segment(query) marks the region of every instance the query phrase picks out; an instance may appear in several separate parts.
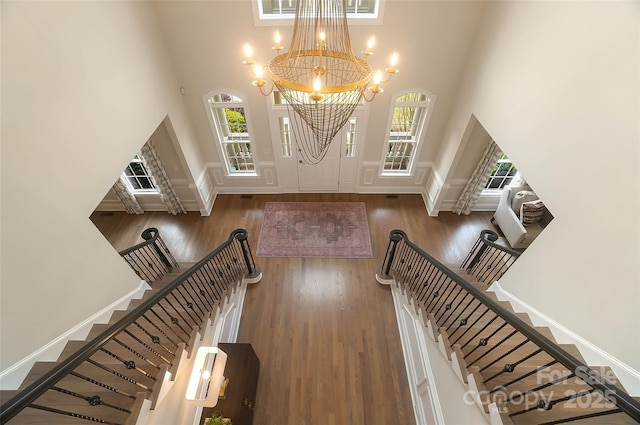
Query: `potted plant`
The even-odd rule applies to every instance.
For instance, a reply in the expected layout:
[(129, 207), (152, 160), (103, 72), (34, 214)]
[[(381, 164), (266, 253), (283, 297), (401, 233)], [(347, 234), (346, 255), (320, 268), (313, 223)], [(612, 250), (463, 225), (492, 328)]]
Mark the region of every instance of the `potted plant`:
[(207, 419), (204, 424), (205, 425), (232, 425), (232, 421), (228, 418), (224, 418), (221, 414), (217, 412), (213, 412), (212, 417)]

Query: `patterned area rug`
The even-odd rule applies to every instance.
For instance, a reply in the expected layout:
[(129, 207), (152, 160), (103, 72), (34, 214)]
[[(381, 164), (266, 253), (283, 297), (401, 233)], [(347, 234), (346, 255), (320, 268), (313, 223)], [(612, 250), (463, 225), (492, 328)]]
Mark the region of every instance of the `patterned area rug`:
[(365, 204), (357, 202), (268, 202), (266, 206), (257, 251), (258, 257), (314, 257), (337, 258), (372, 258), (372, 253)]

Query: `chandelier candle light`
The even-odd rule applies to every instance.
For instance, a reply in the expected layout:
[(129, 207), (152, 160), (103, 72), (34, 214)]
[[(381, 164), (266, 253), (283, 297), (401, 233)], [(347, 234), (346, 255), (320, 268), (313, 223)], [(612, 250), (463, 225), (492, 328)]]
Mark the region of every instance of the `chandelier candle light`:
[[(269, 82), (263, 78), (265, 70), (252, 58), (253, 52), (249, 44), (245, 45), (245, 59), (243, 63), (250, 66), (255, 79), (252, 83), (267, 97), (276, 87), (287, 103), (294, 136), (303, 162), (307, 164), (317, 164), (324, 158), (333, 139), (350, 118), (354, 110), (362, 100), (372, 101), (378, 93), (383, 93), (382, 85), (399, 71), (396, 67), (398, 56), (394, 53), (386, 70), (387, 76), (384, 81), (380, 70), (373, 77), (371, 68), (366, 60), (354, 55), (350, 42), (347, 21), (345, 0), (297, 0), (293, 34), (289, 50), (281, 54), (284, 48), (281, 44), (280, 34), (276, 32), (274, 49), (277, 53), (266, 68), (273, 85), (269, 88)], [(372, 37), (362, 54), (367, 58), (373, 54), (374, 39)], [(367, 98), (366, 91), (371, 92), (371, 97)]]

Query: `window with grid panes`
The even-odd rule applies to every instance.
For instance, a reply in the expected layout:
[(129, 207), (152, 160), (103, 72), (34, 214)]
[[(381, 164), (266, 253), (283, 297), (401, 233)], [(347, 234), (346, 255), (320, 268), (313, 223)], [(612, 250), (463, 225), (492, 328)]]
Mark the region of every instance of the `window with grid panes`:
[(255, 174), (256, 172), (252, 147), (247, 125), (244, 104), (242, 99), (234, 95), (226, 93), (213, 95), (209, 100), (209, 104), (214, 123), (218, 134), (228, 171), (231, 174)]
[(405, 175), (410, 172), (416, 152), (416, 148), (428, 110), (430, 99), (424, 94), (415, 92), (405, 94), (396, 98), (391, 119), (389, 138), (386, 148), (382, 174), (388, 175), (401, 174)]
[(156, 193), (157, 189), (152, 177), (147, 170), (138, 154), (134, 156), (134, 157), (124, 171), (123, 175), (133, 192), (142, 193)]
[(503, 153), (500, 158), (499, 158), (492, 171), (492, 173), (486, 183), (485, 189), (493, 190), (491, 189), (500, 190), (511, 183), (515, 179), (518, 172), (509, 158)]
[[(294, 19), (296, 8), (296, 0), (256, 0), (258, 4), (258, 9), (260, 18), (265, 20), (278, 18), (279, 19)], [(351, 18), (377, 18), (378, 14), (380, 0), (346, 0), (347, 16)]]

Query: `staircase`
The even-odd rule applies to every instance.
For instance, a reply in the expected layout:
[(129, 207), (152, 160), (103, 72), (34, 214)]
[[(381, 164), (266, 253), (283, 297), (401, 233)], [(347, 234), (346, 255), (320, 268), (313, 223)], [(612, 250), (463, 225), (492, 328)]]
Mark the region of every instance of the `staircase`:
[(95, 324), (84, 341), (69, 341), (56, 362), (37, 362), (18, 390), (1, 392), (0, 424), (35, 424), (64, 425), (98, 423), (128, 425), (137, 423), (141, 414), (154, 408), (166, 393), (186, 360), (198, 345), (203, 333), (224, 309), (246, 282), (256, 282), (260, 277), (249, 248), (246, 231), (239, 229), (231, 233), (228, 240), (202, 260), (181, 273), (175, 271), (177, 263), (172, 266), (173, 271), (164, 270), (162, 279), (152, 283), (152, 289), (148, 290), (141, 299), (131, 301), (126, 310), (115, 311), (108, 324)]
[[(470, 401), (478, 406), (488, 424), (553, 424), (566, 423), (595, 424), (634, 424), (640, 422), (640, 403), (628, 395), (612, 371), (607, 368), (590, 369), (575, 346), (558, 344), (548, 328), (534, 328), (527, 315), (515, 313), (508, 302), (500, 301), (493, 292), (486, 292), (487, 285), (470, 274), (470, 268), (451, 270), (410, 242), (403, 231), (392, 231), (389, 246), (378, 281), (391, 284), (401, 329), (409, 371), (418, 423), (445, 423), (434, 401), (434, 371), (422, 374), (425, 378), (420, 381), (420, 357), (428, 354), (430, 345), (436, 348), (467, 391), (458, 402)], [(415, 325), (422, 330), (413, 331)], [(431, 359), (423, 363), (435, 363)]]

